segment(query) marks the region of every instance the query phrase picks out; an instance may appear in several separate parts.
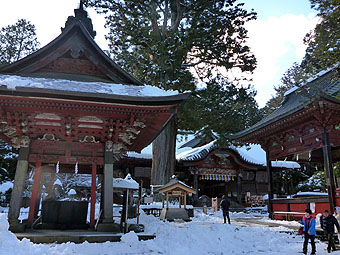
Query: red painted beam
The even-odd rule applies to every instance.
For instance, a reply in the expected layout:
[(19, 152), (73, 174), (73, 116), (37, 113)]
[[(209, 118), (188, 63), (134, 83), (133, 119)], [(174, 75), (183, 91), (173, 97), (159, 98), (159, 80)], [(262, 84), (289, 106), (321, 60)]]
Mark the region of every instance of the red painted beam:
[(79, 156), (70, 156), (70, 157), (59, 155), (55, 155), (35, 154), (30, 154), (29, 157), (29, 162), (35, 162), (40, 161), (46, 163), (58, 163), (71, 164), (76, 164), (78, 161), (78, 164), (83, 164), (92, 165), (90, 164), (104, 165), (104, 159), (103, 157), (99, 157)]
[(37, 203), (36, 202), (37, 199), (40, 182), (41, 172), (41, 161), (37, 161), (34, 172), (35, 170), (33, 181), (32, 193), (30, 201), (29, 215), (28, 218), (28, 227), (31, 227), (34, 221), (36, 208)]

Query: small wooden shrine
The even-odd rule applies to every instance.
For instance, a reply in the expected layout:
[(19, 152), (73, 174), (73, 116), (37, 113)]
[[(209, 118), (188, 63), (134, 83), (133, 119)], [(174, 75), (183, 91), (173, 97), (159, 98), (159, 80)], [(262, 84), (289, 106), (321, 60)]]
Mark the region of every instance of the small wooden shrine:
[[(189, 219), (188, 213), (186, 209), (187, 201), (187, 195), (192, 196), (192, 194), (196, 194), (196, 190), (192, 188), (184, 183), (180, 181), (174, 176), (170, 181), (170, 182), (159, 188), (153, 192), (162, 194), (162, 211), (159, 219), (165, 220), (172, 221), (176, 219), (181, 219), (186, 221), (190, 220)], [(174, 197), (178, 199), (179, 204), (179, 208), (173, 208), (169, 207), (169, 201), (170, 197)], [(166, 201), (166, 208), (165, 205), (165, 199)], [(183, 202), (183, 207), (181, 206)]]
[[(272, 166), (271, 161), (279, 159), (284, 160), (296, 160), (300, 162), (308, 162), (323, 163), (327, 176), (326, 180), (329, 202), (329, 208), (333, 214), (335, 206), (340, 206), (336, 203), (335, 194), (336, 185), (334, 180), (333, 167), (332, 161), (340, 161), (340, 102), (339, 98), (340, 84), (339, 67), (334, 67), (320, 73), (315, 77), (309, 80), (300, 88), (296, 87), (287, 92), (280, 108), (253, 126), (234, 135), (235, 140), (242, 142), (260, 144), (262, 148), (266, 151), (269, 201), (268, 209), (271, 214), (273, 212), (272, 171)], [(308, 202), (304, 207), (305, 208), (309, 206)]]
[(22, 230), (23, 226), (18, 220), (20, 211), (26, 174), (29, 167), (34, 167), (34, 178), (27, 227), (31, 227), (37, 218), (41, 191), (41, 180), (44, 175), (49, 175), (50, 181), (47, 190), (51, 192), (56, 172), (56, 165), (58, 165), (61, 173), (73, 173), (76, 164), (78, 169), (78, 174), (92, 174), (91, 197), (90, 226), (95, 227), (96, 176), (102, 176), (102, 212), (101, 223), (109, 225), (113, 223), (113, 191), (112, 193), (114, 164), (128, 151), (140, 152), (144, 147), (151, 143), (171, 118), (175, 117), (178, 107), (189, 95), (160, 89), (155, 87), (144, 85), (113, 62), (94, 42), (95, 30), (81, 3), (79, 8), (75, 10), (75, 16), (69, 17), (60, 35), (50, 43), (36, 52), (0, 70), (0, 138), (20, 150), (8, 217), (12, 231)]

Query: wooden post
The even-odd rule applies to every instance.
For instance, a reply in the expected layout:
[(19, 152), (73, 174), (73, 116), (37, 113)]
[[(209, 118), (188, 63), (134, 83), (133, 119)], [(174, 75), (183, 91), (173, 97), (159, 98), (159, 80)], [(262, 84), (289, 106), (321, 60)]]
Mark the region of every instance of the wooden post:
[(15, 227), (12, 225), (19, 223), (19, 218), (21, 205), (22, 201), (24, 186), (26, 175), (28, 168), (28, 164), (29, 148), (27, 147), (21, 147), (19, 153), (19, 155), (16, 168), (15, 177), (12, 193), (11, 195), (10, 206), (8, 214), (8, 219), (11, 226), (11, 227)]
[(242, 205), (242, 188), (241, 184), (242, 186), (241, 181), (240, 171), (238, 168), (237, 173), (237, 200), (240, 205)]
[(129, 197), (129, 189), (127, 189), (126, 194), (126, 203), (125, 210), (124, 229), (124, 233), (127, 233), (128, 228), (127, 225), (128, 217), (128, 213)]
[(33, 225), (36, 209), (38, 192), (39, 192), (40, 181), (41, 173), (41, 161), (37, 161), (36, 164), (34, 171), (33, 185), (32, 189), (32, 193), (30, 201), (29, 215), (28, 218), (28, 227), (32, 227), (32, 223)]
[(104, 161), (105, 161), (104, 168), (104, 203), (103, 218), (103, 222), (106, 223), (113, 223), (113, 166), (114, 162), (113, 153), (113, 146), (112, 141), (107, 141), (105, 146), (105, 150)]
[(193, 187), (196, 191), (196, 194), (194, 194), (194, 200), (197, 204), (198, 198), (198, 175), (197, 170), (194, 170), (193, 179)]
[(97, 168), (96, 164), (92, 164), (92, 170), (91, 187), (91, 200), (90, 217), (90, 227), (93, 228), (95, 224), (95, 213), (96, 195), (96, 168)]
[(47, 194), (48, 192), (48, 198), (53, 198), (54, 196), (54, 185), (56, 173), (55, 171), (50, 171), (50, 181), (48, 185)]
[(164, 194), (162, 194), (162, 209), (164, 209)]
[(139, 189), (138, 197), (138, 201), (137, 216), (137, 224), (139, 224), (140, 208), (140, 202), (142, 198), (142, 194), (143, 180), (140, 180)]
[(181, 200), (182, 196), (180, 194), (179, 199), (179, 208), (181, 208)]
[(186, 210), (186, 201), (187, 193), (185, 193), (184, 196), (184, 207)]
[(267, 172), (268, 190), (268, 210), (269, 218), (273, 219), (272, 218), (272, 203), (273, 195), (272, 178), (272, 169), (271, 162), (268, 149), (266, 149), (266, 156)]
[(166, 209), (168, 209), (168, 200), (169, 196), (167, 191), (166, 194), (166, 202), (167, 200), (166, 205)]
[(332, 161), (331, 148), (330, 144), (329, 135), (328, 133), (325, 129), (322, 135), (323, 151), (324, 166), (326, 171), (326, 182), (328, 193), (329, 202), (330, 206), (331, 214), (334, 214), (334, 210), (336, 205), (335, 194), (335, 188), (333, 170)]

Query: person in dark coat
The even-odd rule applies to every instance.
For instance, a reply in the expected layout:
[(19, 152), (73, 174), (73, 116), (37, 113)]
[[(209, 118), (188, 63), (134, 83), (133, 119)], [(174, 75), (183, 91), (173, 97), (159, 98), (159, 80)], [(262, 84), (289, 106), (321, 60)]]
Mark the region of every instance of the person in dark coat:
[(222, 200), (220, 204), (220, 208), (222, 209), (224, 220), (224, 225), (226, 222), (226, 217), (228, 220), (228, 224), (232, 224), (230, 222), (229, 212), (230, 202), (226, 197), (224, 194), (222, 197)]
[(306, 209), (305, 211), (305, 215), (302, 219), (301, 223), (303, 226), (304, 237), (303, 252), (305, 254), (307, 254), (307, 250), (308, 242), (309, 238), (311, 241), (312, 251), (311, 255), (315, 255), (316, 251), (315, 240), (316, 231), (315, 227), (316, 223), (315, 218), (312, 217), (312, 213), (310, 209)]
[(331, 248), (334, 252), (336, 249), (334, 242), (334, 233), (335, 229), (334, 228), (334, 224), (337, 228), (338, 232), (340, 232), (340, 227), (338, 222), (334, 216), (330, 214), (328, 210), (324, 210), (323, 213), (324, 214), (320, 217), (320, 221), (321, 227), (327, 237), (328, 243), (328, 245), (327, 250), (329, 254), (331, 252)]

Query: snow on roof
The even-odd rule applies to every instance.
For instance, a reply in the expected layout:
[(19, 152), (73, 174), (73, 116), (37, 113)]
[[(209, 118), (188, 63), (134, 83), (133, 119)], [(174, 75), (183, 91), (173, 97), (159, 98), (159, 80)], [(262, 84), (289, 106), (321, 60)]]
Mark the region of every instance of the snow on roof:
[(124, 179), (120, 178), (113, 178), (113, 188), (126, 189), (132, 189), (137, 190), (139, 188), (139, 184), (134, 180), (132, 178), (130, 174), (128, 174)]
[(176, 159), (179, 160), (186, 161), (197, 160), (201, 158), (206, 156), (211, 150), (214, 147), (216, 140), (213, 141), (200, 147), (197, 147), (187, 151), (185, 151), (176, 155)]
[(316, 74), (312, 77), (306, 80), (306, 83), (309, 83), (315, 80), (320, 77), (329, 72), (335, 68), (340, 64), (338, 63), (335, 64), (331, 67), (321, 71), (320, 72)]
[(284, 97), (285, 97), (290, 94), (294, 92), (298, 89), (300, 88), (296, 86), (294, 86), (294, 87), (290, 89), (284, 93)]
[[(195, 138), (195, 135), (193, 134), (186, 134), (184, 135), (177, 135), (176, 138), (176, 156), (177, 154), (193, 149), (190, 147), (179, 148), (186, 143), (190, 140)], [(150, 159), (152, 159), (152, 143), (151, 143), (140, 152), (142, 153), (132, 152), (127, 152), (127, 156), (130, 158)]]
[[(247, 146), (237, 147), (233, 146), (229, 146), (229, 148), (237, 152), (244, 161), (257, 165), (266, 166), (266, 154), (259, 145), (251, 144), (253, 145)], [(208, 154), (213, 148), (216, 141), (213, 141), (203, 146), (192, 149), (176, 155), (176, 160), (187, 161), (195, 161), (207, 156)], [(291, 161), (272, 161), (272, 166), (282, 168), (300, 168), (300, 165), (298, 163)]]
[(0, 85), (5, 86), (11, 90), (16, 90), (17, 87), (34, 88), (46, 89), (55, 90), (76, 92), (93, 93), (107, 94), (114, 95), (131, 96), (138, 97), (159, 97), (179, 95), (178, 91), (166, 91), (157, 87), (148, 85), (138, 86), (135, 85), (117, 84), (101, 82), (92, 82), (74, 81), (63, 79), (41, 78), (29, 77), (25, 77), (13, 75), (6, 75), (0, 74)]
[(0, 186), (0, 193), (4, 193), (10, 189), (13, 189), (13, 182), (7, 181), (8, 182), (1, 183)]
[(151, 143), (140, 152), (142, 153), (132, 152), (127, 152), (127, 156), (130, 158), (135, 158), (148, 159), (152, 159), (152, 143)]
[[(189, 147), (180, 148), (182, 145), (195, 138), (193, 134), (191, 135), (177, 135), (176, 146), (176, 159), (182, 161), (194, 161), (206, 156), (213, 148), (216, 140), (209, 143), (200, 147), (193, 148)], [(266, 166), (266, 156), (260, 145), (251, 144), (250, 146), (244, 146), (240, 147), (230, 146), (229, 148), (236, 151), (240, 155), (243, 160), (252, 164)], [(130, 158), (135, 158), (152, 159), (152, 143), (150, 145), (144, 148), (140, 153), (132, 152), (128, 152), (127, 155)], [(300, 168), (300, 166), (297, 162), (289, 161), (272, 161), (272, 166), (279, 168)]]
[[(246, 161), (250, 163), (256, 164), (264, 166), (267, 166), (266, 161), (266, 156), (265, 152), (261, 147), (260, 145), (254, 144), (250, 144), (252, 145), (239, 147), (232, 146), (229, 148), (236, 150), (242, 158)], [(272, 161), (272, 167), (285, 168), (300, 168), (300, 166), (297, 162), (289, 161)]]
[(320, 192), (298, 192), (297, 194), (293, 195), (293, 197), (306, 196), (328, 196), (328, 193)]

